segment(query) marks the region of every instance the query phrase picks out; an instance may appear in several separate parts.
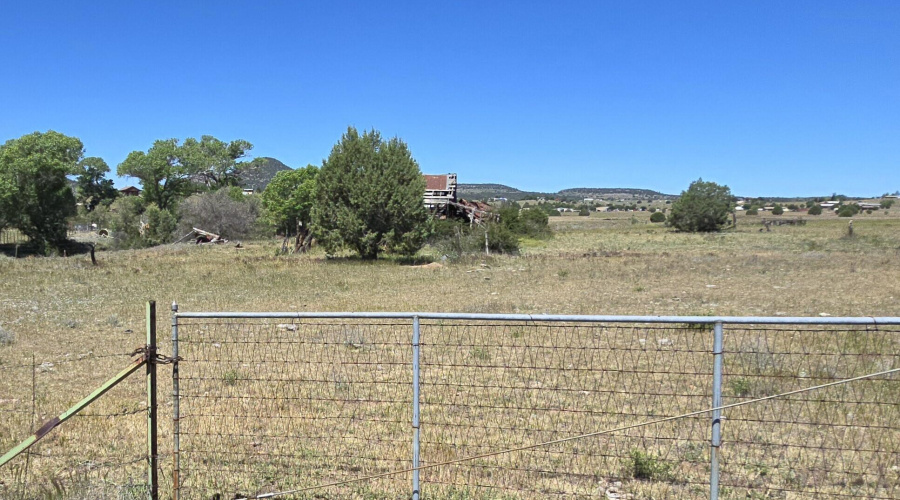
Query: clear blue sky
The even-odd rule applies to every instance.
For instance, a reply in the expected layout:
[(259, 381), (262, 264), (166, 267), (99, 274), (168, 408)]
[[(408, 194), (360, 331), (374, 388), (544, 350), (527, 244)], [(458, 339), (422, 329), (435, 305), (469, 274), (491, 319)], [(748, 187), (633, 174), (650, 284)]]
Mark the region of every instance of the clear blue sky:
[(5, 2), (0, 29), (0, 141), (50, 129), (81, 138), (89, 156), (101, 156), (114, 168), (131, 150), (147, 150), (155, 139), (210, 134), (224, 140), (243, 138), (255, 144), (254, 155), (275, 157), (293, 167), (320, 163), (349, 124), (405, 139), (425, 173), (458, 172), (460, 182), (497, 182), (528, 190), (553, 191), (570, 187), (639, 187), (677, 194), (698, 177), (727, 184), (739, 195), (875, 195), (900, 189), (900, 1), (827, 1), (661, 2), (589, 1), (357, 2)]

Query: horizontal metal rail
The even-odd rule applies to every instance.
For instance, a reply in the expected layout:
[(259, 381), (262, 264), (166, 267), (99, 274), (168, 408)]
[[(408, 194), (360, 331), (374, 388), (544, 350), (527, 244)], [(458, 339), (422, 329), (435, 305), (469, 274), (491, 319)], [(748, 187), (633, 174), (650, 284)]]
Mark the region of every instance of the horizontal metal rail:
[(634, 323), (689, 323), (714, 325), (714, 323), (772, 325), (776, 324), (793, 325), (900, 325), (900, 317), (789, 317), (693, 316), (638, 316), (616, 315), (545, 315), (509, 314), (414, 312), (177, 312), (175, 318), (212, 319), (400, 319), (451, 320), (547, 322)]

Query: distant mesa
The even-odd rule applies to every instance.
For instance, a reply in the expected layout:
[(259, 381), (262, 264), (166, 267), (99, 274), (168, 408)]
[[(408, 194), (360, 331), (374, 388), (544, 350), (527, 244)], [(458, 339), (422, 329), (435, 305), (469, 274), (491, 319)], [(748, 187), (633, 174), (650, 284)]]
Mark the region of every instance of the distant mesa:
[(572, 200), (612, 198), (673, 198), (677, 196), (664, 194), (653, 190), (629, 188), (572, 188), (554, 192), (527, 192), (508, 186), (500, 184), (471, 184), (459, 183), (458, 188), (459, 195), (467, 199), (480, 199), (505, 198), (511, 201), (516, 201), (524, 199), (553, 198)]

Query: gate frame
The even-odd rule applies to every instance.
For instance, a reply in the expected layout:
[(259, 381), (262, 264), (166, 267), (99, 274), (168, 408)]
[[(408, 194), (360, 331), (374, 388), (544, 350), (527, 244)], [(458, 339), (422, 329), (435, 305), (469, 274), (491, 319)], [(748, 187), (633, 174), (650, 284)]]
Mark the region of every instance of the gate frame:
[(177, 302), (172, 303), (173, 410), (173, 458), (174, 462), (173, 481), (173, 500), (179, 500), (180, 447), (179, 428), (178, 322), (179, 318), (192, 319), (406, 319), (411, 321), (412, 331), (411, 341), (413, 378), (412, 421), (413, 437), (411, 499), (420, 499), (420, 453), (419, 390), (420, 320), (464, 320), (475, 321), (601, 323), (701, 324), (713, 326), (713, 376), (712, 399), (710, 450), (710, 500), (719, 500), (719, 448), (721, 444), (721, 418), (722, 394), (724, 325), (735, 325), (880, 326), (900, 326), (900, 317), (770, 317), (740, 316), (640, 316), (618, 315), (574, 315), (414, 312), (179, 312)]

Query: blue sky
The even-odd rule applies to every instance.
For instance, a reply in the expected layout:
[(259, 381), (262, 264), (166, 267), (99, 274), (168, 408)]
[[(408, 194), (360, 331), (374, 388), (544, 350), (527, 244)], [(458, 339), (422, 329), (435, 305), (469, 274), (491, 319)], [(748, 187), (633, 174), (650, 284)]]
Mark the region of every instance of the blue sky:
[(0, 27), (0, 141), (48, 128), (81, 138), (89, 156), (101, 156), (114, 168), (132, 150), (147, 150), (155, 139), (210, 134), (224, 140), (243, 138), (255, 144), (254, 155), (275, 157), (293, 167), (321, 163), (348, 125), (404, 139), (425, 173), (458, 172), (460, 182), (497, 182), (528, 190), (552, 191), (572, 187), (637, 187), (677, 194), (698, 177), (729, 185), (736, 194), (781, 196), (830, 194), (875, 195), (900, 189), (900, 1), (841, 1), (649, 2), (596, 0), (540, 2), (6, 2)]

